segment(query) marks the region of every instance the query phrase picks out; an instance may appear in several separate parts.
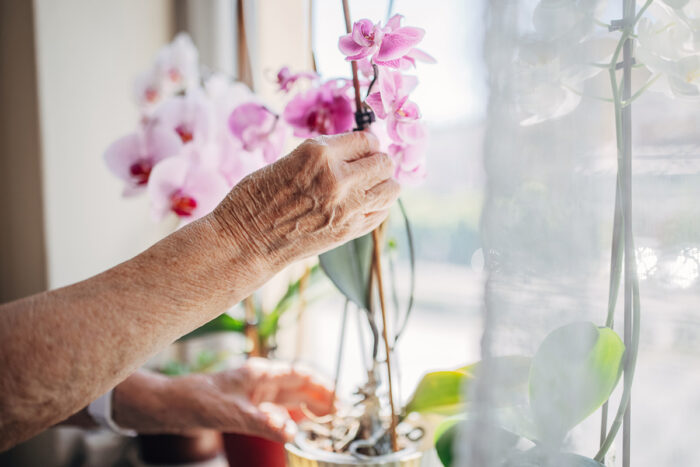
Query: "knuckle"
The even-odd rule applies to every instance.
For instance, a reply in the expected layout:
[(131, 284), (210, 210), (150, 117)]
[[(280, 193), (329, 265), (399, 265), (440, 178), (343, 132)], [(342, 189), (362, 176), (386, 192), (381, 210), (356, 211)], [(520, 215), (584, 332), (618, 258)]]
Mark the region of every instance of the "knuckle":
[(307, 159), (313, 163), (321, 161), (326, 160), (328, 156), (328, 150), (327, 145), (321, 143), (314, 139), (306, 139), (299, 147), (304, 150), (302, 151)]
[(377, 150), (379, 147), (379, 140), (376, 135), (375, 135), (369, 131), (359, 131), (361, 132), (356, 132), (361, 134), (363, 138), (362, 142), (365, 143), (370, 150)]
[(393, 172), (393, 165), (394, 165), (393, 161), (389, 155), (385, 153), (380, 153), (379, 156), (379, 165), (380, 167), (383, 171), (391, 173), (392, 170)]

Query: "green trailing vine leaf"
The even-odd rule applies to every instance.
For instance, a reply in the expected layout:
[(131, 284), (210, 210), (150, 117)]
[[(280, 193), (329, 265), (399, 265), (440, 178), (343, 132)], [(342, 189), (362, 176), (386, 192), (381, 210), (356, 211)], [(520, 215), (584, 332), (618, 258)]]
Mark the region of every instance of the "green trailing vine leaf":
[(570, 429), (582, 421), (601, 406), (609, 397), (620, 377), (625, 347), (621, 339), (612, 329), (605, 327), (600, 328), (589, 322), (577, 322), (560, 327), (549, 334), (544, 340), (533, 358), (530, 374), (529, 394), (532, 413), (538, 430), (539, 440), (550, 446), (558, 447)]
[(362, 309), (369, 309), (369, 281), (372, 257), (373, 245), (371, 234), (367, 234), (333, 249), (319, 256), (320, 266), (336, 287), (350, 300)]

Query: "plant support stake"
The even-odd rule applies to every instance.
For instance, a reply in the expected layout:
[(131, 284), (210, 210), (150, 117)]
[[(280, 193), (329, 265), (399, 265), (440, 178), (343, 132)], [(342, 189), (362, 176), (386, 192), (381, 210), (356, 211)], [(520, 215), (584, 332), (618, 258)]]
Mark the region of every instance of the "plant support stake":
[[(381, 265), (381, 237), (378, 229), (372, 230), (373, 248), (373, 268), (378, 290), (383, 328), (382, 333), (385, 348), (390, 409), (391, 413), (390, 427), (391, 447), (394, 452), (398, 450), (398, 444), (396, 430), (396, 420), (397, 420), (393, 398), (393, 390), (391, 364), (391, 348), (387, 331), (387, 319), (382, 276)], [(351, 61), (353, 86), (354, 90), (356, 108), (355, 117), (358, 130), (366, 130), (373, 120), (373, 113), (364, 111), (364, 105), (361, 96), (358, 74), (357, 61)], [(352, 29), (348, 0), (342, 0), (343, 9), (347, 33), (351, 35)]]

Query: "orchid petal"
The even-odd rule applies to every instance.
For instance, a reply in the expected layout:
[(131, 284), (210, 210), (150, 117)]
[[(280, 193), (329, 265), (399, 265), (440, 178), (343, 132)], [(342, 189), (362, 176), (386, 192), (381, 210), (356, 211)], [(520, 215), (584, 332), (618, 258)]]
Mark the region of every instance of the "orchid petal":
[(384, 107), (381, 96), (381, 92), (374, 92), (367, 97), (365, 101), (372, 109), (375, 113), (378, 118), (383, 119), (387, 117), (387, 113)]
[(375, 25), (368, 19), (362, 19), (354, 23), (351, 35), (352, 39), (358, 44), (363, 47), (368, 47), (374, 45), (375, 41)]
[(393, 31), (401, 27), (401, 23), (403, 19), (403, 15), (399, 14), (394, 14), (387, 22), (387, 23), (386, 27), (391, 31)]
[(413, 48), (406, 54), (405, 58), (410, 58), (414, 60), (429, 64), (434, 64), (438, 62), (434, 57), (427, 53), (421, 50), (422, 49)]
[(386, 61), (400, 58), (410, 51), (416, 45), (421, 41), (425, 33), (423, 29), (412, 27), (401, 27), (390, 33), (385, 35), (382, 42), (376, 57), (377, 60)]
[(338, 45), (340, 50), (344, 55), (348, 56), (352, 56), (356, 55), (366, 48), (354, 41), (350, 35), (340, 37)]

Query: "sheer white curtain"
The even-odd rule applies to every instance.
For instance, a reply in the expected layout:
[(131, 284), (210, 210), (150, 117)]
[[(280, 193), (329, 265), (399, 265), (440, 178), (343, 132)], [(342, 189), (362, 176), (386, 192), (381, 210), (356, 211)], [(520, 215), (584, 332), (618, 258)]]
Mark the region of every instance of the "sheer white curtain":
[[(487, 24), (485, 54), (490, 88), (484, 158), (487, 180), (481, 231), (488, 273), (485, 283), (483, 353), (490, 356), (533, 355), (546, 335), (557, 327), (576, 321), (589, 321), (602, 326), (606, 321), (617, 165), (615, 116), (608, 71), (603, 65), (610, 60), (621, 32), (610, 32), (605, 24), (622, 16), (622, 1), (508, 1), (490, 0), (485, 18)], [(674, 87), (673, 77), (651, 66), (651, 60), (635, 50), (637, 61), (632, 70), (632, 213), (641, 295), (641, 341), (632, 398), (631, 460), (633, 466), (694, 465), (700, 463), (692, 414), (700, 410), (700, 378), (695, 370), (700, 363), (700, 313), (696, 307), (700, 296), (700, 224), (698, 147), (700, 142), (698, 100), (686, 99), (696, 84), (693, 74), (684, 75), (683, 87)], [(599, 448), (600, 410), (570, 431), (563, 449), (593, 458)], [(481, 455), (482, 465), (490, 465), (489, 434), (465, 430), (458, 448), (462, 465), (469, 465), (473, 455)], [(659, 1), (642, 15), (660, 32), (673, 2)], [(621, 432), (606, 458), (609, 465), (621, 465)], [(622, 292), (621, 288), (614, 329), (622, 336)], [(495, 389), (498, 375), (492, 374), (481, 395), (487, 400)], [(622, 386), (621, 380), (611, 399), (610, 420), (614, 417)], [(691, 0), (684, 11), (697, 13), (700, 2)], [(637, 1), (638, 12), (646, 2)]]

